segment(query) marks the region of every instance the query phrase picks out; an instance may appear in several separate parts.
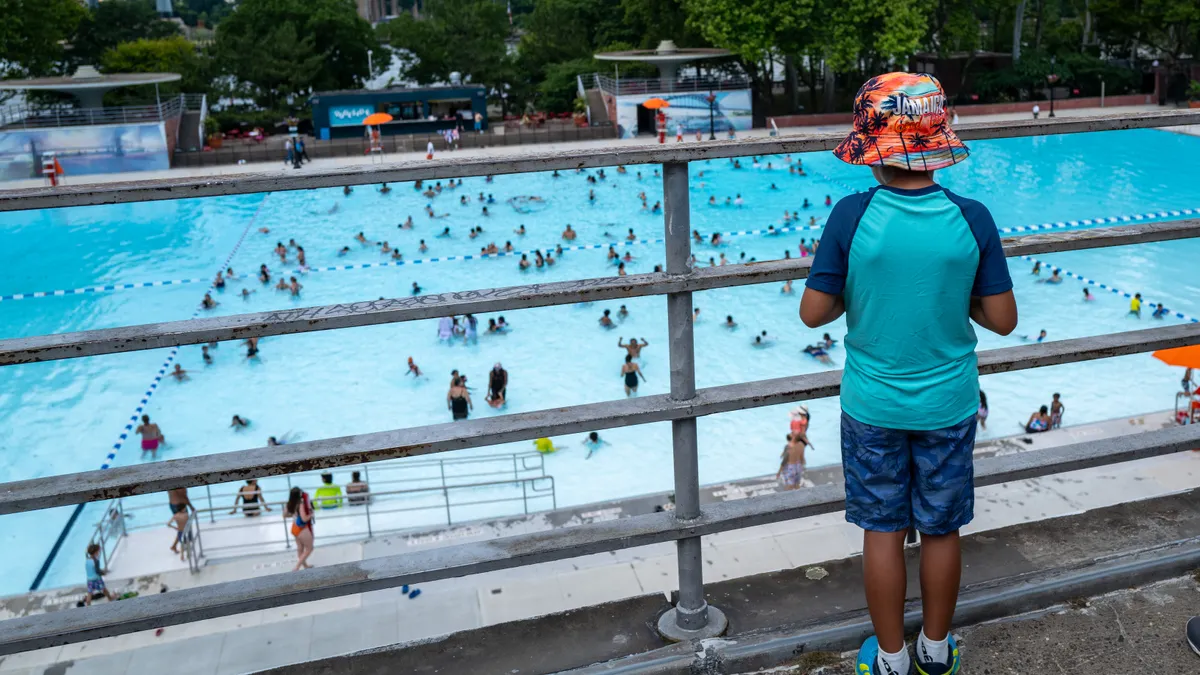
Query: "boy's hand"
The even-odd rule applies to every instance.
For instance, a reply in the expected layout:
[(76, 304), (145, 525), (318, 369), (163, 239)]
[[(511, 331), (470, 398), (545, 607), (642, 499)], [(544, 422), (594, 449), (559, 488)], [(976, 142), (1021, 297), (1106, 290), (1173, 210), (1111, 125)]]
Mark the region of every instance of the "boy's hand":
[(979, 325), (986, 329), (1003, 336), (1009, 335), (1017, 326), (1018, 314), (1014, 293), (1010, 290), (1003, 293), (981, 297), (975, 296), (971, 297), (970, 306), (970, 317)]
[(805, 287), (800, 306), (800, 317), (804, 324), (810, 328), (816, 328), (832, 322), (841, 316), (845, 311), (843, 296), (839, 295), (833, 295)]

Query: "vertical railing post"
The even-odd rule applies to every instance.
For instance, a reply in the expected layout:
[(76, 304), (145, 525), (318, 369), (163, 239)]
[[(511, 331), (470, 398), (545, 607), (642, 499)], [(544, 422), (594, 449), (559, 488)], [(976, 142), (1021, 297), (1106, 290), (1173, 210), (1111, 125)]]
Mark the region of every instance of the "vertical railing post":
[[(676, 607), (663, 614), (658, 621), (658, 630), (664, 638), (674, 641), (718, 636), (726, 632), (727, 620), (722, 611), (706, 604), (703, 585), (703, 565), (700, 536), (677, 540), (679, 599)], [(688, 166), (686, 162), (668, 162), (663, 165), (663, 180), (665, 211), (666, 269), (668, 276), (689, 274), (691, 253)], [(692, 296), (691, 291), (667, 294), (670, 377), (670, 397), (678, 402), (696, 397)], [(675, 498), (674, 518), (685, 522), (700, 518), (697, 435), (696, 418), (686, 418), (672, 422)]]

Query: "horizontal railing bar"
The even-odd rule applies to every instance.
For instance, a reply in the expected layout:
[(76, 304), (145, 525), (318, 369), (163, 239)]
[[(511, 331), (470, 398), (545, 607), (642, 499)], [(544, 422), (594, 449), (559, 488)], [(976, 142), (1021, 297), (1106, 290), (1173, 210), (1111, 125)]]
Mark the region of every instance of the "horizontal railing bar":
[[(217, 176), (169, 178), (127, 182), (0, 191), (0, 212), (88, 205), (152, 201), (399, 182), (627, 165), (701, 161), (753, 155), (796, 153), (832, 150), (845, 136), (844, 131), (728, 141), (715, 141), (659, 147), (637, 144), (582, 151), (576, 150), (461, 159), (407, 161), (378, 166), (348, 166), (303, 172), (299, 174), (267, 173), (246, 173)], [(1200, 124), (1200, 110), (1174, 110), (1049, 119), (961, 124), (955, 130), (964, 141)]]
[[(833, 396), (840, 391), (841, 370), (699, 389), (695, 398), (680, 402), (662, 394), (441, 424), (296, 443), (32, 479), (0, 484), (0, 515), (188, 487), (457, 450), (639, 424), (653, 423)], [(979, 372), (984, 375), (1099, 359), (1200, 343), (1200, 323), (1187, 324), (990, 350), (978, 354)]]
[[(806, 278), (813, 259), (808, 257), (695, 269), (685, 276), (656, 273), (377, 300), (218, 317), (0, 340), (0, 366), (231, 340), (385, 324), (465, 314), (479, 314), (558, 305), (600, 301), (766, 283)], [(1005, 256), (1012, 257), (1200, 237), (1200, 218), (1142, 224), (1033, 234), (1004, 239)]]
[[(312, 601), (595, 554), (835, 512), (844, 509), (844, 487), (836, 483), (807, 489), (706, 505), (699, 519), (682, 522), (666, 511), (621, 519), (321, 567), (309, 570), (215, 584), (70, 610), (28, 616), (0, 622), (0, 655), (79, 642), (218, 617)], [(1187, 425), (1053, 448), (982, 459), (975, 462), (975, 486), (985, 486), (1144, 459), (1189, 450), (1200, 445), (1200, 425)]]

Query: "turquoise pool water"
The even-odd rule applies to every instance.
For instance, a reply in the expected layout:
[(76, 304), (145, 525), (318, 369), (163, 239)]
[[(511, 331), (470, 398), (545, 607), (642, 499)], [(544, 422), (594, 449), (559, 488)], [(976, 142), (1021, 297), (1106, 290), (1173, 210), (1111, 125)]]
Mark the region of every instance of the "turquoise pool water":
[[(661, 182), (650, 165), (588, 184), (584, 174), (502, 176), (489, 183), (478, 177), (429, 201), (407, 184), (393, 185), (390, 195), (362, 186), (348, 196), (332, 190), (0, 214), (4, 274), (0, 276), (0, 336), (9, 337), (183, 319), (195, 314), (210, 279), (226, 259), (241, 277), (215, 296), (220, 303), (208, 316), (408, 294), (413, 281), (432, 292), (613, 275), (603, 250), (568, 250), (550, 269), (518, 271), (515, 257), (444, 261), (509, 241), (519, 250), (553, 248), (567, 222), (579, 233), (575, 244), (622, 243), (631, 227), (639, 240), (661, 238), (662, 216), (641, 209), (640, 191), (651, 205), (661, 199)], [(621, 398), (619, 338), (645, 338), (643, 395), (668, 391), (664, 298), (626, 300), (628, 315), (614, 331), (600, 328), (596, 319), (618, 302), (506, 312), (510, 335), (481, 335), (473, 345), (439, 343), (434, 321), (264, 339), (259, 360), (246, 361), (243, 348), (230, 342), (213, 350), (214, 364), (203, 365), (199, 347), (182, 347), (173, 358), (192, 373), (184, 384), (166, 379), (150, 390), (171, 349), (0, 369), (0, 466), (7, 481), (145, 461), (135, 441), (120, 441), (130, 417), (141, 406), (161, 425), (169, 442), (159, 457), (173, 458), (262, 446), (270, 435), (302, 440), (449, 421), (444, 398), (451, 368), (469, 374), (480, 416)], [(1200, 208), (1199, 139), (1155, 130), (973, 143), (972, 159), (939, 175), (942, 184), (989, 204), (1001, 228)], [(807, 330), (797, 318), (800, 284), (790, 297), (775, 284), (697, 293), (697, 381), (702, 387), (822, 370), (800, 351), (826, 331)], [(823, 201), (872, 184), (869, 174), (824, 154), (802, 156), (809, 177), (789, 176), (782, 157), (744, 159), (740, 170), (721, 160), (692, 165), (692, 225), (704, 234), (782, 227), (783, 211), (801, 210), (802, 226), (829, 213)], [(1171, 407), (1179, 373), (1145, 355), (984, 378), (993, 414), (984, 436), (1008, 435), (1056, 390), (1064, 395), (1068, 425)], [(562, 506), (671, 488), (670, 426), (652, 425), (601, 432), (609, 444), (588, 460), (579, 437), (555, 439), (563, 450), (546, 459)], [(1200, 315), (1195, 267), (1200, 244), (1186, 241), (1044, 256), (1045, 262), (1164, 304), (1188, 317)], [(1128, 299), (1091, 287), (1096, 300), (1084, 304), (1077, 278), (1056, 286), (1037, 283), (1028, 261), (1010, 259), (1022, 318), (1015, 336), (1003, 338), (980, 331), (980, 349), (1013, 345), (1045, 328), (1052, 340), (1153, 326), (1147, 310), (1140, 321), (1127, 317)], [(776, 406), (700, 419), (701, 480), (709, 483), (774, 473), (787, 428), (787, 410)], [(26, 589), (70, 512), (61, 509), (0, 517), (0, 540), (10, 552), (0, 593)], [(361, 230), (370, 242), (387, 241), (408, 260), (426, 263), (304, 273), (299, 299), (256, 282), (252, 273), (265, 262), (276, 276), (295, 267), (295, 254), (283, 266), (271, 252), (278, 240), (303, 244), (311, 267), (389, 262), (389, 257), (352, 239)], [(729, 237), (722, 247), (696, 246), (697, 259), (779, 258), (820, 231)], [(70, 536), (43, 586), (79, 582), (82, 552), (99, 509), (89, 506)], [(814, 401), (810, 466), (838, 462), (837, 400)], [(483, 403), (487, 371), (497, 361), (510, 372), (509, 406), (496, 412)], [(635, 256), (629, 272), (649, 272), (663, 257), (661, 243), (617, 246)], [(183, 283), (11, 300), (17, 294), (164, 281)], [(775, 338), (770, 349), (751, 348), (752, 336), (763, 329)], [(251, 429), (235, 433), (228, 425), (233, 413), (252, 419)], [(405, 375), (410, 355), (428, 376), (419, 380)], [(708, 206), (710, 195), (720, 204), (741, 194), (744, 206)], [(529, 443), (474, 452), (528, 451)], [(732, 332), (721, 325), (728, 313), (740, 324)], [(445, 218), (431, 219), (423, 213), (429, 202)], [(417, 226), (410, 231), (396, 227), (410, 214)], [(845, 329), (840, 322), (826, 329), (840, 340)], [(485, 233), (473, 240), (466, 233), (478, 225)]]

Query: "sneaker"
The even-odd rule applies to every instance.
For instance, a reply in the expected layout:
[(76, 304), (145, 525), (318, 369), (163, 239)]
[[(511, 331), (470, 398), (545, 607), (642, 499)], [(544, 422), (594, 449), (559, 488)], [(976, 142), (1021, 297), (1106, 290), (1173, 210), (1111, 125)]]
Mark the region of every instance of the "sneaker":
[(957, 675), (960, 670), (959, 650), (952, 635), (948, 637), (948, 663), (941, 663), (922, 658), (919, 647), (920, 643), (919, 638), (914, 647), (915, 654), (913, 661), (918, 675)]
[(1186, 638), (1189, 645), (1196, 654), (1200, 655), (1200, 616), (1190, 618), (1186, 625)]
[[(856, 675), (900, 675), (892, 673), (883, 673), (877, 668), (879, 647), (876, 636), (871, 636), (865, 641), (861, 647), (857, 657), (855, 671)], [(910, 661), (910, 665), (909, 672), (905, 675), (914, 675), (915, 671), (913, 665), (914, 661)]]

